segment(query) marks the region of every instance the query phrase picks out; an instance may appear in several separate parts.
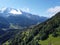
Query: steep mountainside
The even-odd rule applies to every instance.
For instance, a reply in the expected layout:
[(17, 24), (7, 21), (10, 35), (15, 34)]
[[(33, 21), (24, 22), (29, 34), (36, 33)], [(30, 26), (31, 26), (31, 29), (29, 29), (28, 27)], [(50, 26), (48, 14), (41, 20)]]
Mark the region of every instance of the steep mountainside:
[[(3, 43), (3, 45), (5, 44), (7, 44), (7, 45), (60, 45), (60, 12), (55, 15), (56, 15), (46, 21), (36, 26), (33, 27), (25, 30), (27, 30), (18, 34), (14, 38), (12, 38), (4, 43)], [(45, 40), (47, 40), (47, 42)], [(48, 40), (49, 39), (49, 41)], [(51, 38), (50, 37), (51, 37)], [(52, 38), (53, 37), (53, 38)], [(55, 39), (55, 40), (54, 40)], [(45, 41), (45, 42), (44, 42)], [(53, 41), (53, 42), (52, 42)], [(47, 44), (46, 44), (47, 43)]]
[(25, 12), (24, 12), (19, 9), (10, 8), (6, 8), (3, 10), (4, 9), (0, 10), (0, 16), (5, 18), (9, 23), (10, 24), (17, 26), (16, 25), (19, 27), (28, 27), (32, 25), (35, 25), (44, 21), (48, 18), (44, 17), (42, 17), (35, 15)]
[[(39, 17), (39, 16), (31, 14), (26, 12), (24, 12), (18, 9), (14, 9), (14, 8), (6, 8), (6, 9), (2, 9), (2, 10), (0, 10), (0, 45), (1, 45), (1, 43), (5, 42), (7, 40), (14, 37), (15, 35), (18, 34), (18, 32), (24, 31), (25, 30), (25, 27), (28, 27), (32, 25), (36, 25), (37, 23), (40, 23), (46, 20), (47, 18), (46, 17)], [(24, 29), (23, 28), (24, 28)], [(22, 30), (23, 29), (23, 30)]]

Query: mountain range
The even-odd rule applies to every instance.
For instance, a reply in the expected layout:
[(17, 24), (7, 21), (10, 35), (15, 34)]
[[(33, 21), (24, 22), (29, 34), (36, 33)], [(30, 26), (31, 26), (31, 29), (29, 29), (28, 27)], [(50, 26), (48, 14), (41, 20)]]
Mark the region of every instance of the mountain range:
[(27, 12), (25, 12), (19, 9), (9, 8), (5, 8), (0, 10), (0, 44), (1, 45), (1, 43), (2, 43), (11, 38), (15, 38), (14, 37), (17, 33), (21, 31), (25, 31), (25, 28), (27, 28), (33, 25), (36, 25), (43, 22), (49, 18), (45, 17), (41, 16), (41, 17), (37, 15), (32, 14)]
[[(60, 13), (59, 11), (56, 15), (55, 13), (55, 17), (54, 15), (53, 17), (48, 19), (49, 18), (43, 17), (41, 17), (36, 15), (21, 11), (22, 10), (11, 8), (6, 8), (2, 10), (0, 10), (0, 45), (58, 45), (56, 44), (60, 45)], [(26, 27), (28, 28), (25, 28)]]
[(21, 28), (24, 27), (24, 28), (27, 27), (38, 24), (39, 23), (43, 22), (47, 19), (49, 18), (41, 16), (40, 16), (28, 13), (20, 10), (21, 9), (8, 8), (3, 8), (5, 9), (1, 9), (0, 12), (0, 21), (1, 25), (0, 23), (1, 27), (0, 25), (1, 28), (3, 26), (1, 24), (4, 23), (2, 24), (6, 26), (4, 27), (11, 28), (16, 28), (17, 29), (21, 27)]
[(6, 42), (2, 44), (5, 45), (60, 45), (60, 12), (56, 13), (58, 14), (54, 14), (56, 15), (51, 18), (45, 21), (44, 22), (34, 26), (31, 28), (25, 29), (25, 31), (17, 33), (14, 38), (10, 38), (9, 40), (5, 41)]

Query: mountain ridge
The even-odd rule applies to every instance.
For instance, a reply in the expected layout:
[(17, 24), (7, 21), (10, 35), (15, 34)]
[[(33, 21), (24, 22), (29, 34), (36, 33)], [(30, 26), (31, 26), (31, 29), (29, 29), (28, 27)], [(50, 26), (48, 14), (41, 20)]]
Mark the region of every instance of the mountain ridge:
[[(40, 23), (46, 20), (47, 19), (49, 18), (45, 17), (41, 17), (37, 15), (32, 14), (25, 12), (22, 11), (18, 9), (10, 8), (6, 8), (2, 10), (0, 10), (0, 17), (4, 17), (7, 21), (8, 19), (8, 22), (14, 24), (12, 25), (17, 25), (22, 27), (26, 27), (27, 25), (27, 27), (33, 25), (38, 24), (36, 23)], [(20, 11), (20, 15), (19, 13)], [(13, 10), (13, 11), (12, 12), (12, 10)], [(11, 12), (13, 13), (10, 13)], [(16, 14), (13, 14), (14, 13)]]
[[(11, 45), (19, 45), (19, 44), (22, 44), (22, 45), (52, 45), (52, 44), (55, 45), (56, 44), (57, 45), (57, 44), (60, 45), (60, 41), (59, 38), (60, 38), (60, 12), (56, 14), (55, 14), (55, 16), (53, 16), (53, 17), (47, 20), (48, 20), (40, 24), (37, 25), (33, 27), (32, 28), (26, 29), (26, 31), (24, 31), (19, 34), (16, 35), (15, 37), (13, 38), (13, 40), (10, 39), (10, 40), (9, 40), (3, 44), (5, 44), (8, 42), (8, 45), (11, 44)], [(57, 39), (57, 36), (59, 41), (53, 40), (54, 38)], [(47, 40), (48, 41), (43, 44), (44, 41)], [(53, 39), (51, 39), (49, 37), (50, 36), (52, 38), (53, 37)], [(53, 42), (51, 42), (53, 40), (54, 41), (54, 43)], [(48, 40), (48, 38), (50, 39)], [(42, 40), (42, 43), (41, 43)], [(18, 40), (20, 40), (18, 41)], [(10, 42), (11, 41), (11, 43)], [(12, 41), (14, 41), (12, 42)], [(15, 39), (16, 39), (16, 40)], [(8, 42), (9, 41), (9, 42)]]

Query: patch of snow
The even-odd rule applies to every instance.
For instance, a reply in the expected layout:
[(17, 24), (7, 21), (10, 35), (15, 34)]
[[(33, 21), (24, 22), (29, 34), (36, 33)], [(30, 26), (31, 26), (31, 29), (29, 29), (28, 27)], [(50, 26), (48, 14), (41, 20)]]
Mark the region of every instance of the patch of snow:
[(22, 13), (19, 9), (15, 10), (13, 9), (8, 13), (17, 14), (22, 14)]

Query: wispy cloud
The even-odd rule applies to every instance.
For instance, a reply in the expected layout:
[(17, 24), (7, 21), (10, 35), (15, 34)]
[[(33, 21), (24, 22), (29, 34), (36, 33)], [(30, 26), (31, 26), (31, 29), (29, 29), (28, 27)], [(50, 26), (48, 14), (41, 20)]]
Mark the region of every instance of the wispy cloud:
[(56, 6), (54, 7), (50, 8), (46, 11), (48, 12), (53, 13), (59, 12), (60, 10), (60, 6)]
[(21, 8), (22, 11), (29, 12), (31, 11), (30, 8)]
[(58, 12), (60, 12), (60, 6), (54, 6), (56, 7), (52, 7), (47, 10), (47, 13), (51, 16), (52, 16)]

